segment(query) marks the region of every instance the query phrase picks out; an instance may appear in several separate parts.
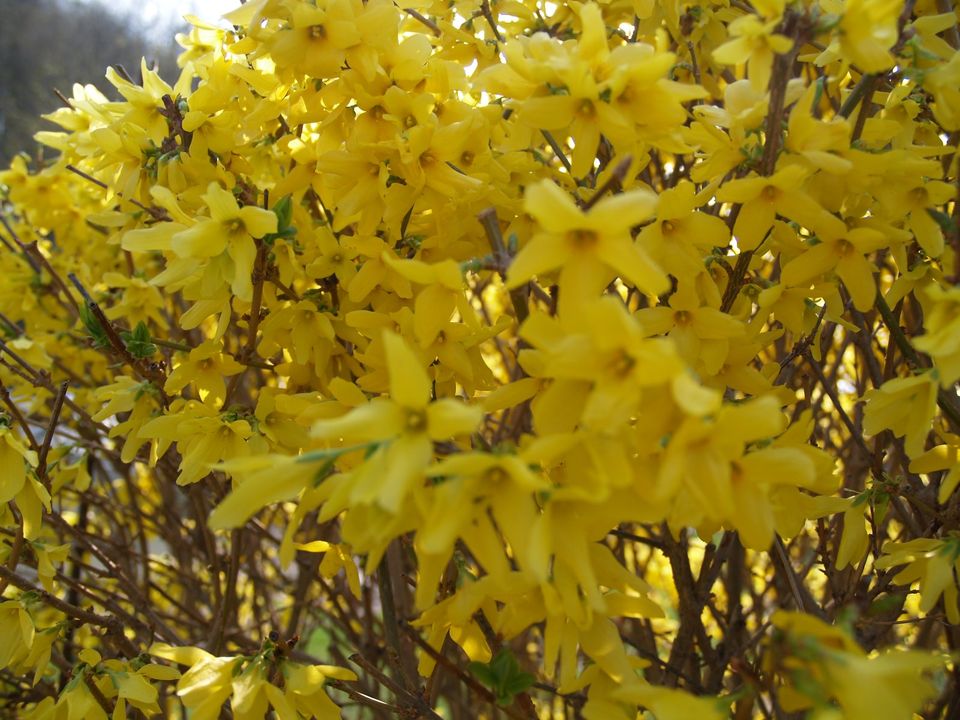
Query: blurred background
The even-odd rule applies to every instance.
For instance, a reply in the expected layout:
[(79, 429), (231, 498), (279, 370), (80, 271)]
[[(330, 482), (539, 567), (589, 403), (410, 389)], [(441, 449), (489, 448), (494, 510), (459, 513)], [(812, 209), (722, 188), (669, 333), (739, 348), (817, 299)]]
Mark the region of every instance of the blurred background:
[(176, 33), (189, 31), (184, 14), (192, 14), (214, 22), (225, 12), (239, 5), (239, 0), (0, 0), (0, 167), (6, 167), (17, 152), (25, 152), (34, 158), (39, 150), (32, 136), (37, 130), (58, 128), (39, 117), (63, 105), (53, 89), (69, 97), (74, 83), (94, 84), (111, 99), (118, 95), (103, 76), (108, 65), (122, 65), (136, 81), (139, 77), (140, 57), (159, 66), (162, 77), (172, 83), (176, 76), (176, 57), (180, 50), (174, 39)]

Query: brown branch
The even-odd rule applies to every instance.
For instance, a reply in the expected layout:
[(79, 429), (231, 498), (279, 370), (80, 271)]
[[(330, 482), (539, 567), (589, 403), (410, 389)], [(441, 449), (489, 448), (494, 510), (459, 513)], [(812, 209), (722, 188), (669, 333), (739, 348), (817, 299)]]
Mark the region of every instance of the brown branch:
[[(14, 501), (10, 500), (8, 504), (17, 522), (17, 529), (6, 564), (6, 568), (12, 573), (16, 571), (25, 541), (23, 530), (23, 519), (21, 513), (19, 513)], [(0, 579), (0, 597), (2, 597), (10, 581), (6, 576)]]
[[(451, 671), (471, 691), (476, 693), (487, 702), (496, 703), (496, 696), (471, 675), (433, 647), (421, 637), (419, 633), (407, 623), (403, 622), (400, 627), (415, 644), (438, 664)], [(517, 720), (527, 720), (527, 716), (521, 714), (511, 707), (499, 707), (506, 715)]]
[(497, 26), (497, 21), (493, 14), (490, 4), (490, 0), (481, 0), (481, 12), (489, 25), (497, 41), (503, 43), (504, 39)]
[(113, 709), (106, 698), (97, 686), (89, 673), (85, 673), (84, 678), (84, 682), (93, 697), (107, 715), (112, 715)]
[[(510, 259), (504, 244), (499, 222), (495, 208), (491, 207), (480, 212), (477, 217), (484, 229), (493, 252), (494, 259), (502, 279), (506, 281), (506, 269)], [(528, 284), (511, 289), (509, 293), (518, 323), (523, 323), (529, 315), (527, 292)]]
[[(133, 198), (126, 198), (118, 191), (113, 191), (116, 196), (132, 204), (151, 215), (155, 221), (170, 221), (171, 219), (166, 210), (159, 207), (150, 207)], [(69, 171), (79, 176), (105, 190), (110, 190), (110, 187), (105, 183), (74, 166), (72, 164), (68, 164), (64, 167)]]
[(47, 258), (40, 251), (36, 241), (25, 244), (25, 252), (29, 253), (35, 260), (35, 261), (47, 271), (55, 285), (63, 295), (76, 317), (80, 317), (80, 310), (77, 302), (70, 292), (59, 273), (55, 270)]
[(4, 566), (0, 565), (0, 577), (24, 592), (34, 593), (42, 602), (72, 618), (81, 622), (104, 628), (112, 636), (125, 646), (131, 657), (137, 655), (137, 649), (125, 636), (122, 623), (115, 617), (98, 614), (75, 606), (32, 584)]
[(74, 273), (69, 273), (68, 277), (84, 298), (88, 308), (105, 334), (115, 355), (130, 367), (138, 376), (156, 386), (163, 405), (167, 406), (169, 399), (163, 389), (166, 381), (166, 375), (160, 367), (133, 356), (120, 336), (116, 328), (82, 285)]
[(230, 615), (237, 603), (237, 583), (239, 571), (242, 536), (239, 530), (234, 528), (231, 532), (231, 550), (227, 572), (226, 588), (222, 595), (214, 624), (214, 628), (211, 633), (213, 640), (211, 647), (211, 652), (216, 655), (220, 653), (223, 647), (225, 629)]
[(440, 37), (442, 34), (441, 28), (432, 20), (426, 17), (414, 9), (412, 8), (404, 8), (404, 12), (406, 13), (427, 27), (435, 36)]
[(633, 161), (632, 156), (626, 155), (615, 167), (601, 187), (597, 189), (593, 196), (583, 204), (582, 208), (585, 212), (589, 210), (608, 192), (612, 192), (620, 189), (625, 178)]
[(49, 478), (46, 477), (47, 461), (49, 452), (69, 386), (69, 381), (64, 381), (60, 386), (58, 393), (55, 397), (48, 426), (44, 436), (43, 442), (38, 454), (38, 463), (36, 471), (39, 479), (49, 490)]

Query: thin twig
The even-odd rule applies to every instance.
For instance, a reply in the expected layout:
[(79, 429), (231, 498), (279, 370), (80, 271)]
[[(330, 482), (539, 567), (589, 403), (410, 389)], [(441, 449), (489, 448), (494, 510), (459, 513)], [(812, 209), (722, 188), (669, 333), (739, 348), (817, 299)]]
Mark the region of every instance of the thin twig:
[(420, 22), (432, 31), (435, 36), (440, 37), (442, 33), (441, 28), (432, 20), (426, 17), (414, 9), (412, 8), (404, 8), (404, 12)]
[(41, 482), (49, 489), (49, 480), (46, 476), (47, 464), (47, 460), (49, 452), (69, 386), (69, 381), (63, 381), (55, 398), (46, 432), (38, 456), (37, 475)]
[[(480, 212), (477, 217), (483, 227), (494, 254), (494, 259), (502, 279), (506, 281), (506, 268), (510, 259), (503, 241), (496, 209), (491, 207)], [(529, 283), (522, 286), (511, 289), (509, 293), (518, 323), (523, 323), (529, 315), (527, 291)]]
[[(163, 208), (147, 206), (134, 198), (126, 198), (118, 191), (114, 191), (115, 196), (127, 201), (148, 213), (157, 221), (169, 221), (172, 219)], [(70, 164), (66, 164), (65, 168), (70, 171), (103, 189), (109, 191), (110, 187), (105, 183)]]
[(572, 166), (570, 161), (566, 156), (558, 142), (548, 130), (541, 130), (541, 133), (553, 150), (555, 154), (559, 159), (568, 173), (572, 173)]
[(593, 207), (607, 192), (611, 192), (619, 189), (628, 172), (633, 160), (632, 156), (626, 155), (615, 167), (601, 187), (597, 189), (593, 196), (583, 204), (583, 210), (587, 211)]

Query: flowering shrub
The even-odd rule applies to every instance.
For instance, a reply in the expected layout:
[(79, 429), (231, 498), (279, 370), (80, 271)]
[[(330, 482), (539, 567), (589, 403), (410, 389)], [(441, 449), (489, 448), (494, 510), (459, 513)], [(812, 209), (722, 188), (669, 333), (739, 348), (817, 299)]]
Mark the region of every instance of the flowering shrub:
[(386, 0), (249, 0), (214, 25), (192, 18), (175, 78), (108, 70), (119, 101), (79, 84), (37, 139), (60, 154), (45, 168), (19, 158), (2, 175), (0, 397), (0, 713), (37, 720), (148, 716), (188, 718), (640, 718), (897, 718), (958, 716), (960, 537), (960, 241), (957, 179), (960, 90), (957, 15), (948, 2), (887, 0), (628, 2), (418, 1), (401, 8)]

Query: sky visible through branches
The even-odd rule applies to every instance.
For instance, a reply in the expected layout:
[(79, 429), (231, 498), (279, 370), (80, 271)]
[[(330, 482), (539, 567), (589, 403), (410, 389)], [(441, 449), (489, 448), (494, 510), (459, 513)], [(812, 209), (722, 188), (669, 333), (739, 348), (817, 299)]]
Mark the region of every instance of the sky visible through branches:
[(138, 24), (151, 34), (165, 38), (172, 37), (169, 33), (169, 27), (184, 25), (183, 16), (191, 13), (205, 20), (214, 21), (224, 13), (240, 5), (239, 0), (132, 0), (76, 0), (82, 2), (101, 4), (114, 13), (136, 20)]

